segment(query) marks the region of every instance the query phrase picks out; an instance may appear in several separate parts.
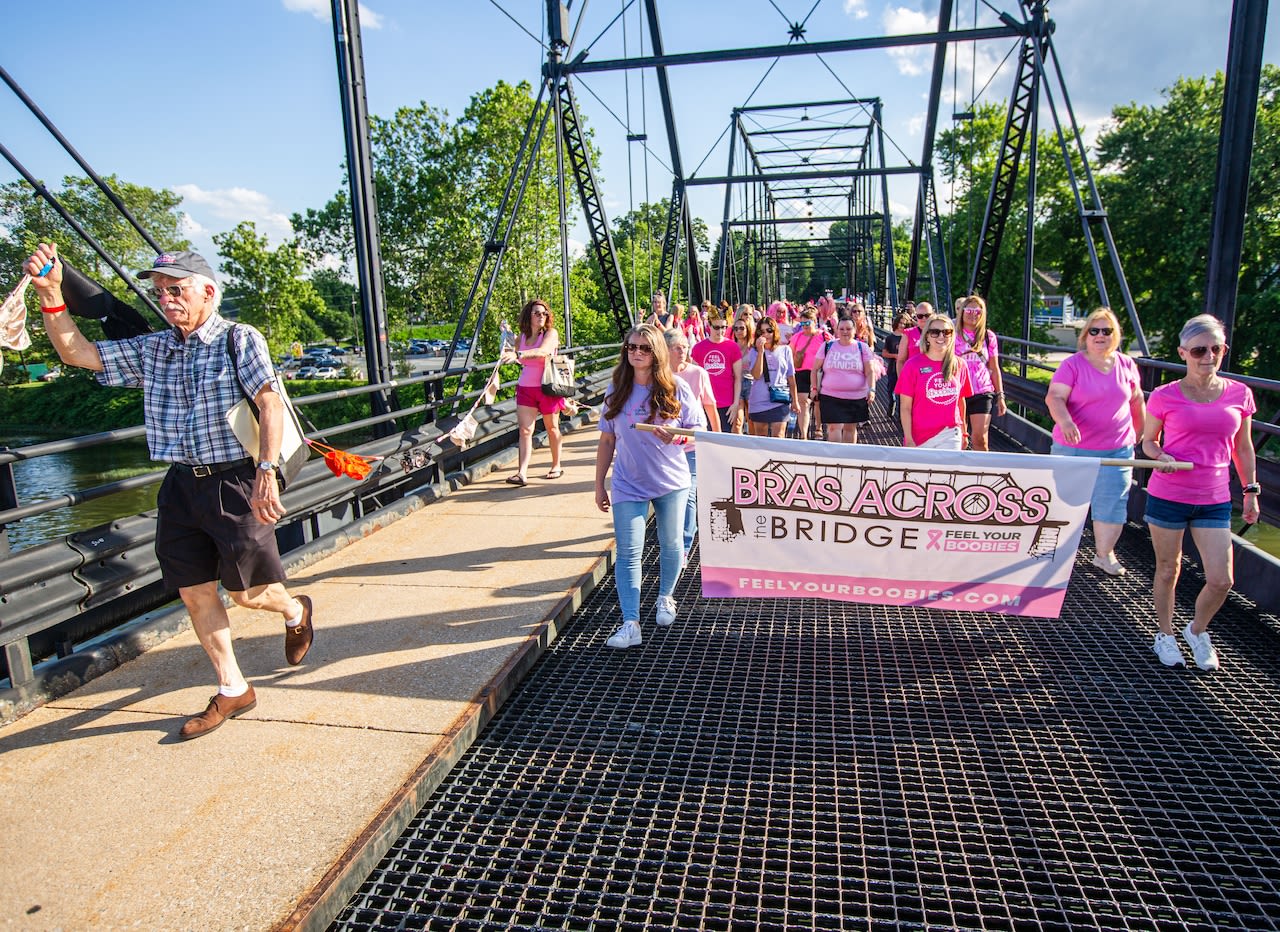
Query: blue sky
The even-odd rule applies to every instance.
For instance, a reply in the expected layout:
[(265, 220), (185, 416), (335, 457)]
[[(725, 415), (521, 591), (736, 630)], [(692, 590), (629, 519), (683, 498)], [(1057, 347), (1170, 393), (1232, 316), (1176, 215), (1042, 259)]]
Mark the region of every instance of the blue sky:
[[(200, 3), (82, 0), (48, 0), (32, 30), (6, 28), (0, 35), (0, 62), (99, 172), (182, 193), (196, 248), (213, 252), (210, 236), (249, 218), (276, 243), (289, 235), (288, 214), (325, 203), (340, 187), (343, 147), (328, 0), (210, 0)], [(472, 93), (501, 81), (537, 80), (544, 56), (535, 37), (541, 35), (544, 0), (370, 0), (361, 8), (369, 109), (380, 116), (423, 101), (459, 116)], [(676, 68), (670, 71), (677, 130), (686, 172), (702, 164), (701, 175), (724, 173), (728, 152), (722, 136), (733, 106), (864, 96), (882, 97), (892, 163), (919, 159), (931, 51), (879, 51), (781, 59)], [(1054, 0), (1055, 41), (1078, 118), (1095, 132), (1117, 102), (1159, 103), (1161, 90), (1181, 76), (1197, 76), (1225, 67), (1230, 13), (1228, 0)], [(668, 52), (786, 44), (789, 23), (804, 20), (809, 41), (928, 31), (936, 21), (936, 2), (894, 0), (658, 0)], [(655, 80), (641, 77), (631, 74), (629, 101), (621, 73), (584, 78), (578, 100), (603, 152), (604, 197), (611, 216), (624, 212), (648, 194), (654, 200), (669, 192), (668, 154)], [(0, 87), (0, 132), (7, 147), (37, 176), (54, 181), (78, 169), (7, 88)], [(1011, 42), (963, 47), (946, 73), (966, 104), (971, 87), (990, 85), (983, 99), (1004, 104), (1011, 72), (1001, 66)], [(590, 50), (592, 59), (620, 57), (625, 47), (621, 23), (605, 31), (625, 0), (596, 0), (587, 9), (581, 45), (604, 33)], [(956, 0), (961, 28), (994, 23), (996, 10), (1017, 8), (1013, 0)], [(704, 188), (691, 203), (715, 230), (723, 208), (723, 189)], [(1265, 61), (1280, 62), (1280, 2), (1270, 5)], [(638, 2), (625, 13), (627, 51), (639, 53)], [(908, 215), (912, 188), (899, 182), (890, 193), (896, 219)], [(631, 132), (648, 131), (652, 156), (625, 140), (629, 102)], [(0, 182), (19, 177), (7, 164), (0, 164)], [(946, 126), (953, 106), (945, 103), (940, 121)]]

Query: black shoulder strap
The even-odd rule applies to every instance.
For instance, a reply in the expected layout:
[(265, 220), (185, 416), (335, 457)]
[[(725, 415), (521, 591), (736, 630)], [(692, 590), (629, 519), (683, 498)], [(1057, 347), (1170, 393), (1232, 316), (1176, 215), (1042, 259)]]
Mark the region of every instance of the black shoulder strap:
[(235, 336), (237, 325), (233, 324), (227, 329), (226, 342), (226, 351), (231, 363), (233, 374), (244, 398), (248, 401), (257, 417), (258, 409), (255, 400), (246, 390), (238, 370), (238, 357)]

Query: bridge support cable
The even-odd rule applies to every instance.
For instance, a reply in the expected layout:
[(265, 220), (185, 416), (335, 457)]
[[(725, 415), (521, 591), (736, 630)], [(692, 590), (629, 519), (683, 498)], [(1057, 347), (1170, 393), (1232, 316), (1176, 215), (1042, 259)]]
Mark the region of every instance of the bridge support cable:
[[(934, 193), (932, 157), (949, 40), (956, 38), (951, 29), (953, 0), (940, 0), (934, 60), (927, 106), (920, 165), (921, 177), (913, 226), (912, 243), (907, 282), (907, 298), (915, 297), (922, 237), (926, 235), (925, 226), (929, 221), (930, 213), (937, 215)], [(933, 279), (935, 305), (938, 301), (938, 281), (935, 273)], [(938, 267), (936, 262), (931, 262), (931, 272)], [(943, 245), (939, 234), (939, 246)]]
[[(554, 108), (544, 103), (549, 85), (544, 81), (540, 87), (496, 213), (470, 288), (461, 310), (443, 367), (446, 371), (450, 369), (456, 349), (482, 283), (487, 275), (488, 279), (471, 337), (471, 345), (476, 346), (490, 307), (493, 294), (514, 224), (520, 211), (530, 178), (536, 166), (547, 126)], [(570, 316), (566, 305), (564, 317)]]
[[(605, 293), (620, 334), (625, 334), (634, 324), (633, 312), (625, 289), (617, 256), (586, 140), (582, 131), (579, 112), (568, 75), (553, 72), (551, 76), (555, 89), (555, 103), (563, 137), (563, 152), (574, 179), (591, 237), (590, 249), (601, 273)], [(562, 174), (559, 181), (562, 189), (566, 180)]]
[(968, 286), (968, 293), (989, 296), (1006, 224), (1012, 208), (1022, 154), (1027, 143), (1029, 126), (1034, 124), (1039, 105), (1040, 70), (1036, 62), (1047, 46), (1047, 37), (1037, 33), (1024, 38), (1018, 60), (1004, 128), (978, 241), (978, 249)]
[[(883, 243), (881, 254), (882, 259), (879, 280), (885, 288), (891, 313), (888, 323), (888, 329), (892, 329), (892, 316), (899, 305), (896, 264), (894, 259), (892, 226), (889, 200), (888, 175), (882, 172), (880, 176), (882, 212), (881, 229)], [(873, 114), (878, 152), (879, 167), (886, 168), (884, 134), (882, 116), (882, 103), (878, 98), (873, 104)]]
[[(358, 4), (352, 0), (331, 0), (331, 5), (349, 181), (351, 192), (354, 241), (360, 299), (363, 317), (367, 373), (370, 383), (390, 382), (394, 375), (391, 359), (376, 203), (376, 195), (359, 23)], [(394, 390), (370, 393), (372, 413), (375, 419), (400, 408)], [(376, 437), (381, 438), (397, 431), (394, 421), (377, 422), (373, 429)]]
[[(730, 238), (731, 234), (730, 224), (734, 186), (726, 183), (725, 188), (723, 215), (714, 300), (718, 304), (725, 299), (725, 291), (729, 266), (729, 258), (732, 251)], [(737, 141), (741, 128), (740, 110), (736, 109), (731, 113), (728, 163), (726, 172), (727, 176), (733, 176)], [(735, 296), (734, 304), (738, 303)]]
[[(1205, 310), (1223, 320), (1229, 345), (1235, 322), (1239, 271), (1241, 262), (1251, 160), (1267, 18), (1268, 0), (1234, 0), (1232, 16), (1221, 121), (1205, 294)], [(1224, 349), (1222, 367), (1228, 368), (1230, 348)]]

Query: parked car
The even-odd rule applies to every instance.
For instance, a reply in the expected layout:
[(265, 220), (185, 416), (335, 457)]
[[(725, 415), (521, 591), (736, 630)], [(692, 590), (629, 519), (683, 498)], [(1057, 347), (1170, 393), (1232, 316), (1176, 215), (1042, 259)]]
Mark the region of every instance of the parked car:
[(38, 377), (38, 381), (47, 383), (54, 381), (62, 376), (62, 370), (58, 367), (54, 367)]
[(319, 379), (337, 379), (341, 378), (341, 370), (335, 366), (330, 365), (328, 366), (322, 366), (317, 368), (312, 378)]
[(298, 370), (297, 374), (297, 378), (302, 379), (312, 379), (317, 377), (318, 367), (311, 365), (307, 365)]

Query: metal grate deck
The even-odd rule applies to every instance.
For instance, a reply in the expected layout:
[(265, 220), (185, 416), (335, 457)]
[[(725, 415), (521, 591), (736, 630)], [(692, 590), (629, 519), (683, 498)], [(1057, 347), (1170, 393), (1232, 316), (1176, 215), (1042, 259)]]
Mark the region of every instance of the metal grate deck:
[[(510, 928), (849, 929), (1275, 928), (1280, 920), (1280, 620), (1232, 596), (1212, 628), (1224, 667), (1217, 675), (1161, 667), (1151, 651), (1150, 550), (1143, 527), (1130, 526), (1121, 543), (1128, 576), (1113, 579), (1088, 568), (1088, 535), (1060, 621), (798, 600), (702, 600), (695, 561), (677, 588), (681, 617), (665, 631), (646, 621), (642, 647), (613, 652), (602, 644), (619, 620), (611, 577), (606, 579), (337, 918), (335, 929)], [(1199, 581), (1188, 571), (1178, 593), (1184, 621)], [(656, 582), (656, 548), (650, 548), (645, 573)]]

